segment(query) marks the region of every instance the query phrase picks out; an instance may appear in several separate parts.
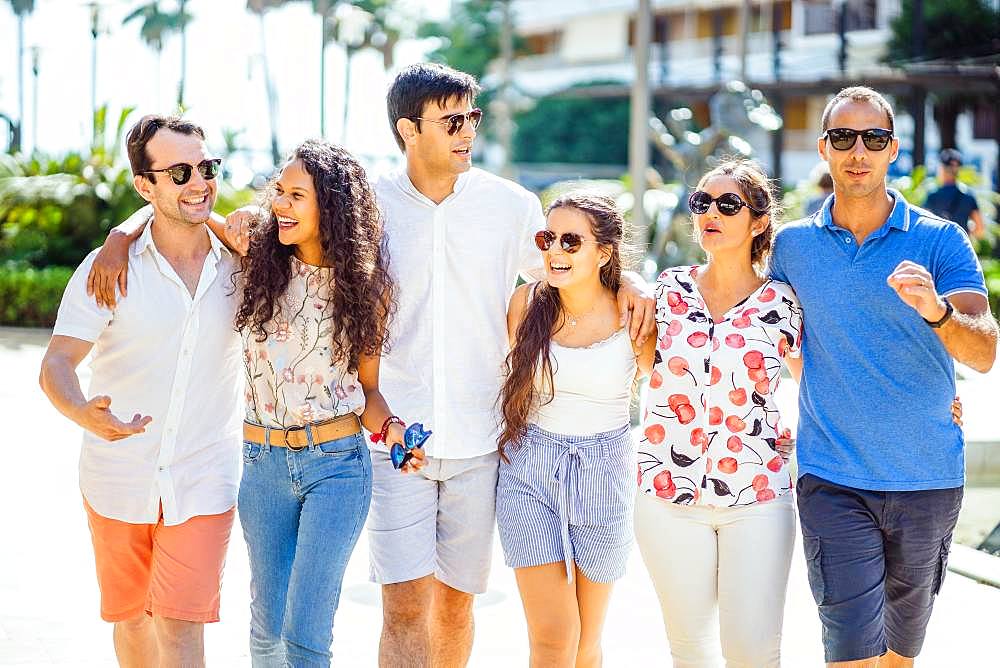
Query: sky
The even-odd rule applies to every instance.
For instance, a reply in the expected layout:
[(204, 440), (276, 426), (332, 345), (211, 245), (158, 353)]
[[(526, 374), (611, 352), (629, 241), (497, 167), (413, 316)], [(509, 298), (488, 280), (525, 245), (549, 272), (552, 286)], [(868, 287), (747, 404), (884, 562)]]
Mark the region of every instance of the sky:
[[(266, 13), (263, 41), (259, 19), (245, 10), (247, 0), (188, 0), (188, 11), (194, 17), (188, 28), (186, 116), (206, 127), (210, 147), (221, 149), (223, 129), (242, 130), (241, 143), (253, 149), (249, 164), (237, 166), (233, 181), (248, 181), (252, 171), (269, 167), (269, 124), (261, 55), (264, 46), (276, 92), (279, 145), (283, 153), (302, 140), (320, 135), (319, 78), (320, 26), (307, 1)], [(25, 84), (23, 148), (55, 153), (88, 147), (91, 135), (92, 38), (89, 3), (85, 0), (36, 0), (35, 12), (25, 22)], [(174, 111), (180, 71), (180, 39), (168, 36), (160, 58), (140, 39), (138, 22), (122, 25), (123, 17), (148, 0), (98, 0), (102, 6), (97, 51), (97, 103), (107, 103), (113, 119), (124, 106), (137, 106), (133, 120), (146, 113)], [(353, 60), (346, 134), (342, 123), (346, 58), (339, 46), (330, 45), (326, 53), (326, 138), (341, 143), (370, 163), (394, 158), (398, 153), (385, 117), (384, 94), (391, 77), (383, 71), (381, 55), (374, 51), (360, 52)], [(0, 112), (18, 117), (17, 46), (17, 22), (7, 1), (0, 2)], [(446, 17), (450, 0), (401, 0), (407, 9), (422, 18)], [(410, 40), (397, 47), (395, 67), (419, 61), (434, 42)], [(38, 46), (37, 124), (34, 128), (33, 95), (35, 85), (29, 49)], [(173, 9), (173, 0), (160, 0), (163, 9)]]

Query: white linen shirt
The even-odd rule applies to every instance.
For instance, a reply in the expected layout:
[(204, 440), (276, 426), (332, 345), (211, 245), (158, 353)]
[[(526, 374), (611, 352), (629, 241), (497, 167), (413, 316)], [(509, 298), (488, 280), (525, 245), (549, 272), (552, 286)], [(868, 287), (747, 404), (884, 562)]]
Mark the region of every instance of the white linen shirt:
[(534, 244), (534, 234), (546, 226), (538, 198), (523, 187), (474, 167), (458, 177), (453, 193), (438, 205), (418, 191), (403, 170), (380, 177), (375, 184), (378, 200), (384, 214), (391, 273), (399, 288), (399, 307), (390, 329), (390, 350), (382, 356), (379, 385), (392, 410), (408, 423), (421, 422), (434, 433), (425, 446), (427, 456), (444, 459), (469, 458), (496, 451), (499, 432), (496, 405), (503, 377), (503, 363), (508, 350), (506, 310), (519, 273), (534, 280), (542, 277), (542, 255)]
[(194, 297), (155, 246), (150, 224), (131, 247), (128, 262), (128, 296), (120, 299), (114, 311), (99, 307), (86, 293), (86, 279), (97, 251), (92, 252), (75, 271), (64, 293), (53, 333), (94, 343), (90, 365), (93, 374), (86, 396), (109, 395), (113, 414), (127, 423), (136, 412), (153, 417), (144, 432), (111, 443), (85, 430), (79, 464), (81, 490), (88, 503), (101, 516), (130, 523), (156, 524), (162, 506), (164, 525), (177, 525), (194, 516), (223, 513), (234, 506), (239, 482), (243, 383), (241, 340), (233, 325), (237, 300), (230, 279), (236, 266), (233, 256), (210, 231), (211, 251), (207, 255)]

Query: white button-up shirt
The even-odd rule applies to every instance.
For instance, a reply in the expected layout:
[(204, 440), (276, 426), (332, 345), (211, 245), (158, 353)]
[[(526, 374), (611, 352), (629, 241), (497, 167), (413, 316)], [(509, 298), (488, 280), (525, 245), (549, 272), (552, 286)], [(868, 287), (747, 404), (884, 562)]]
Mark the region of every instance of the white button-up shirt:
[(527, 278), (539, 278), (542, 273), (542, 255), (534, 244), (533, 235), (546, 226), (538, 198), (517, 184), (475, 168), (459, 176), (452, 194), (438, 205), (418, 191), (403, 170), (382, 177), (375, 183), (378, 199), (384, 213), (391, 272), (399, 287), (399, 309), (391, 328), (391, 350), (381, 358), (380, 388), (394, 412), (408, 422), (421, 422), (434, 433), (425, 446), (427, 456), (450, 459), (469, 458), (496, 450), (499, 432), (496, 403), (502, 380), (503, 363), (508, 349), (506, 310), (519, 273)]
[(149, 224), (131, 248), (128, 263), (128, 296), (120, 299), (114, 312), (99, 307), (86, 293), (86, 279), (97, 251), (91, 253), (76, 270), (63, 296), (53, 333), (95, 343), (91, 360), (92, 379), (86, 396), (107, 395), (112, 398), (111, 411), (125, 422), (137, 413), (153, 417), (145, 432), (111, 443), (85, 430), (79, 463), (81, 491), (89, 504), (99, 515), (131, 523), (157, 523), (162, 502), (164, 524), (175, 526), (194, 516), (223, 513), (235, 505), (239, 479), (243, 384), (241, 339), (233, 327), (237, 299), (230, 280), (236, 266), (234, 257), (206, 227), (212, 246), (205, 260), (194, 297), (154, 244)]

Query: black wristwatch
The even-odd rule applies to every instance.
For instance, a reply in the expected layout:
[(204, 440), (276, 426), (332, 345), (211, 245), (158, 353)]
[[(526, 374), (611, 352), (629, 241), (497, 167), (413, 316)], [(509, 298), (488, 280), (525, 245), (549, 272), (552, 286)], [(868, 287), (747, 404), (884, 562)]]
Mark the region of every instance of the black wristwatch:
[(949, 300), (944, 299), (945, 308), (945, 312), (939, 320), (935, 321), (931, 321), (924, 319), (929, 326), (933, 328), (939, 328), (945, 324), (951, 317), (954, 310), (953, 306)]

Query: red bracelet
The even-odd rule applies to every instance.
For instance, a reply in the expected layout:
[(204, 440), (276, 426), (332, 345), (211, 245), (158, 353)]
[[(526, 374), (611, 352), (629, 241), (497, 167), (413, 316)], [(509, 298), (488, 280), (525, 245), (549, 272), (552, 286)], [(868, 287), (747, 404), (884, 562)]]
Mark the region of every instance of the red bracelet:
[(391, 424), (398, 424), (404, 428), (406, 427), (405, 423), (398, 417), (394, 415), (390, 415), (384, 422), (379, 433), (372, 433), (370, 436), (370, 440), (374, 443), (385, 442), (388, 429)]

